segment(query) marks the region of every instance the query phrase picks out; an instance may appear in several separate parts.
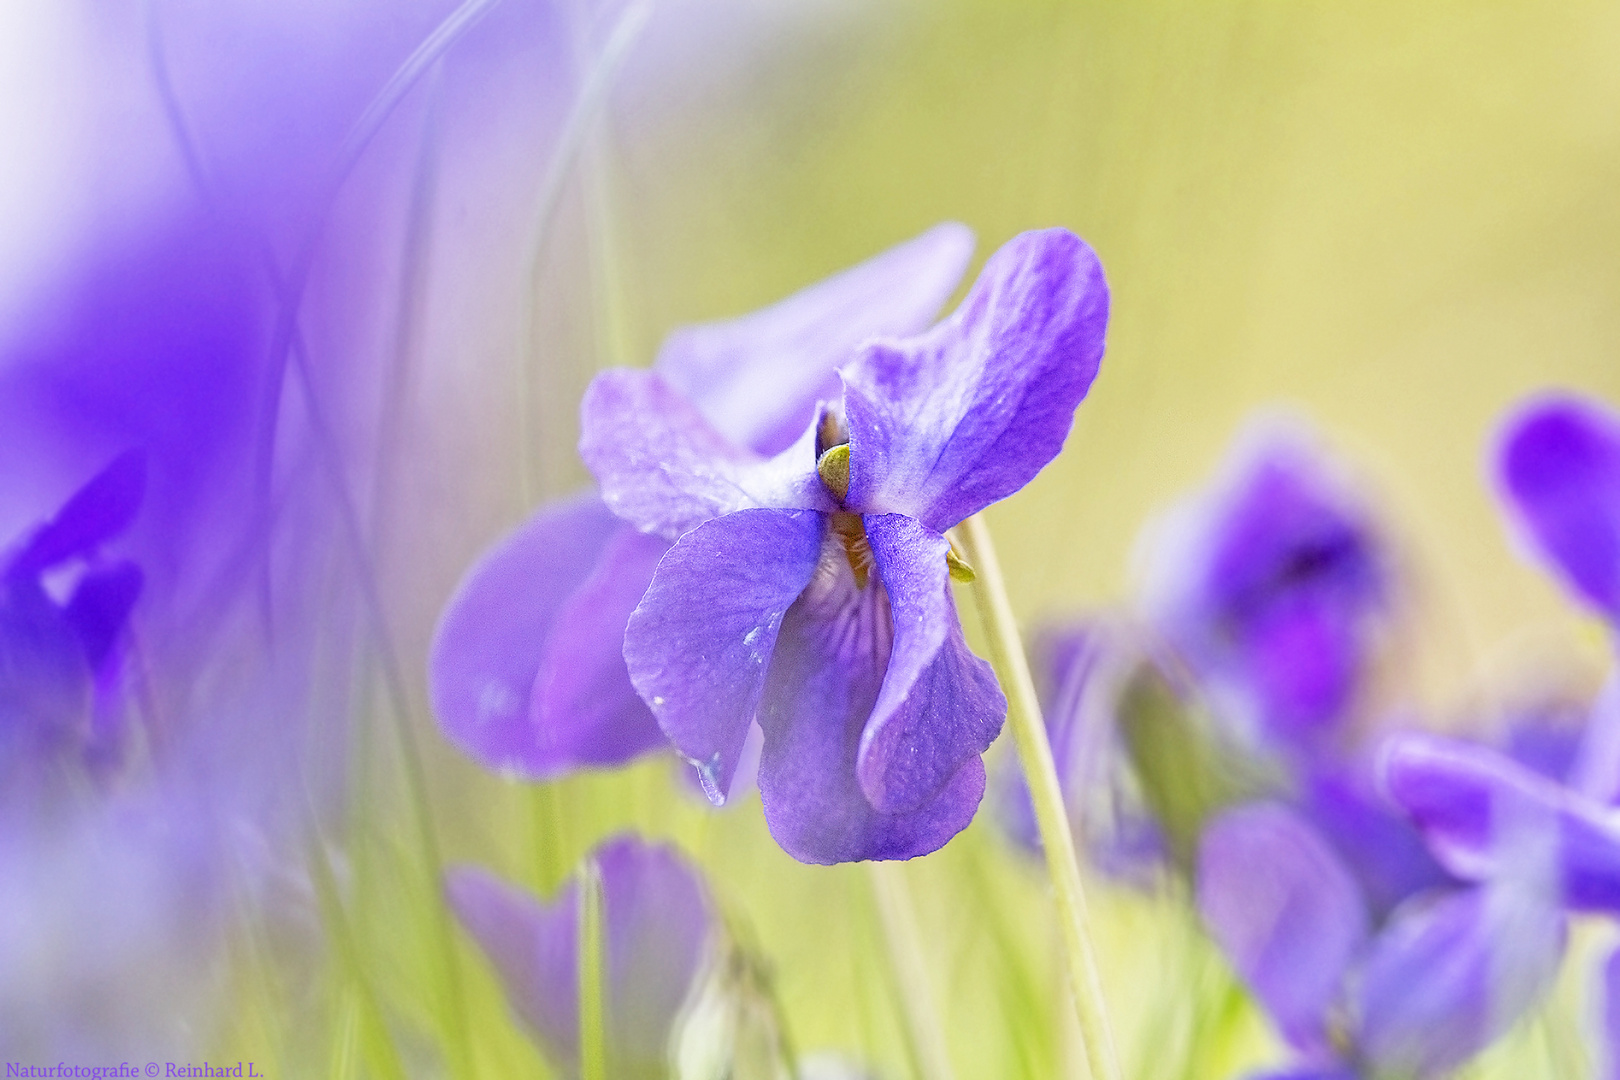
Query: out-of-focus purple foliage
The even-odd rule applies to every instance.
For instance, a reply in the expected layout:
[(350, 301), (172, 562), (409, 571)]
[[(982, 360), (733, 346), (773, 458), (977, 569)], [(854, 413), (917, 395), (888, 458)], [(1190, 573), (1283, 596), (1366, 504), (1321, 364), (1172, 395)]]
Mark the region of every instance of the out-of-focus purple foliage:
[[(645, 13), (640, 5), (430, 0), (195, 4), (157, 0), (153, 4), (41, 10), (42, 39), (62, 48), (50, 72), (81, 91), (59, 142), (7, 151), (60, 157), (69, 182), (38, 216), (56, 226), (0, 253), (0, 537), (52, 520), (6, 560), (0, 638), (8, 673), (3, 727), (8, 785), (0, 825), (0, 1044), (19, 1057), (178, 1057), (194, 1049), (207, 1006), (220, 1000), (207, 959), (231, 889), (251, 897), (285, 869), (287, 841), (338, 805), (358, 687), (380, 677), (388, 709), (411, 704), (389, 618), (396, 610), (382, 575), (413, 582), (422, 514), (405, 511), (411, 428), (423, 382), (516, 342), (541, 229), (536, 205), (548, 174), (569, 175), (561, 135), (618, 32)], [(724, 1), (675, 0), (650, 17), (624, 62), (627, 93), (649, 111), (723, 12)], [(68, 730), (94, 762), (99, 781), (50, 806), (11, 780)], [(729, 39), (738, 58), (797, 19), (803, 4)], [(144, 462), (144, 490), (128, 479), (128, 457), (57, 514), (74, 486), (127, 450)], [(710, 85), (733, 65), (705, 63)], [(459, 508), (440, 503), (429, 513), (454, 520)]]

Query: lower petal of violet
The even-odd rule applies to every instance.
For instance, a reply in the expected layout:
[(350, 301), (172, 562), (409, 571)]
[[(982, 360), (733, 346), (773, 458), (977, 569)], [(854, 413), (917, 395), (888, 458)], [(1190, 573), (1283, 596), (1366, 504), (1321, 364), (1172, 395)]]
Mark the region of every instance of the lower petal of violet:
[(967, 649), (951, 593), (946, 558), (949, 545), (944, 537), (902, 514), (867, 517), (865, 527), (879, 573), (867, 588), (885, 591), (892, 620), (893, 638), (880, 694), (860, 738), (856, 770), (864, 793), (875, 809), (887, 814), (912, 810), (926, 803), (972, 758), (984, 753), (1000, 732), (1008, 708), (991, 666)]
[(938, 849), (971, 821), (984, 792), (985, 774), (981, 758), (971, 756), (928, 801), (905, 813), (882, 813), (870, 804), (857, 777), (857, 758), (862, 736), (878, 698), (890, 656), (892, 630), (886, 594), (878, 587), (856, 588), (841, 551), (823, 561), (814, 580), (783, 620), (759, 712), (759, 722), (766, 736), (758, 774), (762, 804), (772, 835), (789, 854), (803, 862), (827, 864), (870, 859), (909, 859)]
[(1359, 1049), (1378, 1075), (1423, 1078), (1442, 1076), (1489, 1045), (1543, 997), (1558, 971), (1564, 946), (1563, 914), (1528, 891), (1510, 887), (1478, 887), (1414, 900), (1397, 912), (1376, 940), (1361, 973), (1358, 998)]
[(805, 587), (820, 560), (824, 527), (819, 513), (753, 509), (709, 521), (683, 536), (660, 561), (651, 584), (624, 631), (623, 652), (633, 684), (677, 749), (698, 766), (709, 798), (719, 803), (728, 791), (764, 688), (783, 618)]

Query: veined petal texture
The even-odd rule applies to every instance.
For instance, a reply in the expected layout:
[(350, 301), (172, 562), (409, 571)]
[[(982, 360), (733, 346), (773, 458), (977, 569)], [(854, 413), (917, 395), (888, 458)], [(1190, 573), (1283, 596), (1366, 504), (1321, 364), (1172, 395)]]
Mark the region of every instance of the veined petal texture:
[(1550, 395), (1528, 405), (1505, 423), (1496, 459), (1497, 487), (1529, 541), (1581, 598), (1596, 608), (1612, 622), (1620, 622), (1620, 416), (1597, 402), (1569, 395)]
[(885, 813), (875, 808), (864, 792), (856, 770), (862, 738), (880, 696), (895, 639), (888, 592), (874, 581), (858, 588), (838, 539), (827, 537), (813, 578), (783, 618), (758, 715), (765, 738), (758, 775), (762, 804), (772, 835), (789, 854), (804, 862), (831, 863), (869, 859), (907, 859), (936, 850), (969, 823), (983, 795), (985, 774), (981, 758), (973, 754), (924, 801), (902, 812)]
[(857, 769), (862, 789), (874, 808), (887, 814), (912, 810), (931, 799), (968, 759), (983, 753), (999, 734), (1008, 709), (991, 666), (973, 654), (966, 645), (951, 593), (944, 537), (904, 515), (867, 516), (864, 527), (876, 562), (878, 586), (886, 591), (894, 635), (882, 687), (860, 740)]
[(852, 359), (856, 347), (872, 337), (906, 337), (928, 329), (959, 282), (975, 245), (970, 229), (956, 223), (945, 223), (770, 306), (738, 318), (683, 327), (669, 334), (653, 366), (670, 384), (690, 399), (728, 441), (772, 455), (791, 444), (811, 419), (810, 410), (819, 399), (836, 399), (840, 387), (834, 369)]
[(1197, 901), (1205, 923), (1240, 976), (1266, 1008), (1287, 1040), (1302, 1051), (1329, 1052), (1328, 1021), (1342, 991), (1345, 975), (1369, 936), (1366, 906), (1353, 877), (1329, 845), (1294, 811), (1278, 803), (1252, 803), (1224, 812), (1205, 829), (1198, 856)]
[(800, 596), (821, 558), (823, 526), (821, 514), (756, 509), (740, 511), (700, 525), (677, 541), (658, 565), (649, 588), (625, 630), (623, 652), (633, 684), (679, 751), (698, 766), (708, 796), (717, 802), (729, 788), (763, 692), (783, 617)]
[(1063, 229), (1020, 234), (993, 255), (961, 306), (942, 323), (916, 338), (871, 342), (843, 373), (850, 440), (851, 483), (845, 507), (865, 514), (903, 513), (940, 532), (1023, 487), (1059, 452), (1101, 361), (1108, 313), (1108, 291), (1098, 258), (1084, 242)]
[(590, 384), (581, 407), (582, 429), (580, 452), (601, 486), (603, 499), (614, 513), (641, 530), (673, 539), (708, 520), (743, 509), (768, 508), (836, 510), (817, 474), (813, 424), (807, 427), (799, 441), (770, 459), (726, 439), (689, 400), (657, 372), (617, 369), (600, 373)]

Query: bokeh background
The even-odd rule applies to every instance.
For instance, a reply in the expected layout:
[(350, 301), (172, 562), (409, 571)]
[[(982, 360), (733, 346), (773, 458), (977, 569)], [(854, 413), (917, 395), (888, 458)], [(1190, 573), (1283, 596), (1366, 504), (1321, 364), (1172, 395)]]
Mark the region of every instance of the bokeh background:
[[(394, 451), (391, 532), (379, 558), (389, 621), (409, 683), (408, 748), (374, 694), (356, 694), (341, 807), (284, 851), (289, 887), (251, 892), (202, 978), (223, 991), (192, 1033), (196, 1056), (269, 1061), (273, 1076), (436, 1074), (443, 1061), (469, 1062), (478, 1076), (544, 1075), (544, 1063), (509, 1017), (486, 963), (446, 921), (419, 825), (426, 821), (445, 860), (480, 862), (543, 892), (555, 888), (596, 840), (626, 825), (675, 839), (707, 868), (722, 904), (757, 937), (796, 1047), (840, 1049), (893, 1077), (911, 1068), (861, 869), (798, 866), (771, 843), (754, 802), (711, 812), (663, 761), (537, 787), (483, 774), (440, 739), (425, 701), (425, 654), (436, 615), (468, 562), (539, 503), (588, 481), (573, 449), (578, 397), (600, 366), (646, 363), (673, 326), (749, 311), (949, 218), (974, 228), (982, 258), (1020, 230), (1062, 224), (1095, 245), (1115, 297), (1107, 358), (1064, 454), (1026, 490), (990, 512), (1017, 609), (1028, 623), (1133, 602), (1132, 546), (1155, 511), (1209, 478), (1234, 432), (1259, 408), (1303, 414), (1361, 475), (1401, 547), (1411, 614), (1390, 707), (1444, 727), (1486, 723), (1500, 697), (1541, 679), (1594, 687), (1603, 673), (1604, 643), (1546, 577), (1514, 552), (1482, 466), (1497, 420), (1523, 394), (1555, 385), (1620, 402), (1620, 12), (1609, 3), (1309, 3), (1148, 0), (1142, 3), (943, 0), (879, 5), (722, 5), (682, 35), (655, 21), (633, 50), (569, 173), (529, 291), (503, 235), (528, 229), (538, 156), (514, 151), (506, 202), (466, 203), (447, 182), (423, 273), (419, 363)], [(945, 851), (908, 866), (933, 987), (959, 1076), (1061, 1076), (1075, 1061), (1041, 868), (1005, 845), (988, 811)], [(1175, 896), (1150, 898), (1095, 881), (1107, 989), (1131, 1076), (1224, 1078), (1279, 1051)], [(1, 167), (13, 199), (2, 311), (18, 310), (50, 277), (43, 258), (88, 219), (50, 178), (82, 160), (36, 129), (40, 115), (72, 114), (77, 91), (20, 47), (0, 52), (20, 89), (4, 116), (31, 156)], [(1485, 1060), (1479, 1077), (1572, 1076), (1581, 997), (1574, 975), (1551, 1006)], [(451, 133), (480, 169), (501, 169), (513, 120)], [(48, 42), (88, 32), (41, 17), (15, 24)], [(410, 176), (405, 134), (383, 160)], [(402, 194), (376, 228), (406, 228)], [(426, 788), (409, 783), (411, 755), (425, 764)], [(52, 205), (63, 221), (46, 231), (38, 208)]]

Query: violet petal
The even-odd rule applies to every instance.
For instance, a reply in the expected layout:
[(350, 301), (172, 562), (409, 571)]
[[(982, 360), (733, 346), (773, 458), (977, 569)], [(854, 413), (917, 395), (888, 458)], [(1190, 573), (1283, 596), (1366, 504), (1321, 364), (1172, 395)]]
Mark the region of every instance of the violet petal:
[(140, 450), (130, 450), (118, 456), (75, 492), (52, 519), (35, 532), (12, 564), (11, 572), (35, 573), (56, 565), (66, 559), (88, 554), (100, 544), (126, 530), (139, 511), (145, 491), (146, 455)]
[(816, 400), (837, 398), (839, 387), (834, 368), (850, 360), (856, 347), (872, 337), (913, 335), (927, 329), (959, 282), (973, 250), (973, 233), (961, 224), (945, 223), (768, 307), (739, 318), (678, 328), (665, 340), (653, 367), (690, 399), (729, 441), (769, 455), (786, 448), (805, 428)]
[(622, 525), (609, 539), (593, 570), (558, 609), (554, 629), (547, 639), (529, 699), (529, 715), (535, 741), (533, 762), (552, 774), (577, 766), (620, 766), (649, 751), (668, 746), (656, 720), (631, 684), (623, 649), (626, 625), (650, 584), (658, 562), (669, 546), (666, 542)]
[(85, 572), (63, 611), (63, 616), (78, 635), (91, 671), (100, 671), (113, 649), (143, 586), (144, 574), (134, 562), (119, 561)]
[(1448, 870), (1464, 879), (1480, 881), (1510, 878), (1552, 902), (1575, 910), (1620, 912), (1620, 815), (1553, 782), (1489, 748), (1432, 737), (1409, 735), (1390, 739), (1384, 755), (1384, 783), (1392, 799), (1410, 814), (1435, 855)]
[[(672, 848), (626, 836), (606, 842), (593, 852), (601, 872), (605, 914), (606, 989), (605, 1032), (614, 1076), (663, 1075), (671, 1029), (702, 963), (711, 931), (710, 904), (696, 871)], [(578, 1071), (578, 882), (572, 880), (548, 903), (478, 868), (459, 866), (446, 873), (446, 889), (452, 908), (497, 969), (511, 1006), (571, 1075)]]
[(530, 711), (530, 694), (560, 612), (575, 589), (592, 573), (612, 538), (625, 528), (592, 492), (544, 507), (471, 565), (441, 615), (430, 650), (429, 681), (434, 712), (447, 739), (486, 768), (529, 776), (552, 776), (570, 763), (547, 753), (545, 741), (536, 733)]
[(1562, 913), (1522, 890), (1481, 887), (1413, 900), (1399, 910), (1375, 941), (1361, 973), (1358, 997), (1359, 1049), (1380, 1075), (1426, 1078), (1445, 1074), (1492, 1043), (1547, 992), (1561, 962), (1564, 938)]
[(1522, 409), (1505, 424), (1496, 460), (1498, 488), (1527, 536), (1576, 593), (1611, 620), (1620, 622), (1620, 418), (1599, 403), (1569, 395), (1546, 396)]
[(572, 1071), (578, 1059), (578, 969), (577, 965), (578, 885), (571, 881), (548, 903), (480, 868), (459, 865), (445, 871), (445, 891), (451, 908), (497, 970), (511, 1008), (558, 1060)]
[(962, 305), (936, 328), (912, 339), (871, 342), (843, 374), (850, 439), (851, 482), (846, 507), (863, 513), (903, 513), (940, 532), (1025, 486), (1060, 450), (1101, 360), (1108, 312), (1108, 290), (1094, 252), (1070, 232), (1055, 229), (1018, 235), (992, 256)]
[(801, 439), (771, 459), (728, 441), (666, 378), (652, 371), (616, 369), (600, 373), (592, 382), (582, 403), (580, 452), (601, 486), (603, 499), (613, 512), (639, 529), (673, 540), (705, 521), (744, 509), (764, 508), (836, 510), (817, 473), (813, 423), (806, 428)]
[(1402, 902), (1421, 891), (1454, 882), (1429, 851), (1420, 833), (1376, 790), (1371, 777), (1358, 759), (1347, 763), (1338, 762), (1313, 770), (1302, 779), (1298, 800), (1300, 811), (1330, 842), (1356, 878), (1375, 921), (1380, 921)]
[(607, 1034), (617, 1075), (629, 1075), (653, 1066), (662, 1077), (673, 1025), (702, 963), (711, 932), (711, 908), (698, 872), (672, 847), (625, 836), (603, 843), (594, 854), (602, 874), (607, 952), (608, 995)]
[(1198, 855), (1197, 904), (1207, 926), (1237, 972), (1270, 1013), (1284, 1037), (1293, 1045), (1310, 1053), (1330, 1050), (1327, 1023), (1348, 967), (1368, 937), (1368, 913), (1355, 881), (1332, 848), (1297, 813), (1277, 803), (1251, 803), (1222, 813), (1204, 830)]
[(699, 768), (711, 799), (717, 801), (729, 788), (762, 693), (782, 618), (804, 589), (821, 558), (823, 523), (818, 513), (746, 509), (700, 525), (675, 543), (659, 564), (644, 598), (629, 620), (622, 647), (632, 682), (670, 740)]
[(860, 741), (857, 768), (862, 789), (874, 808), (886, 814), (913, 810), (930, 800), (969, 758), (982, 754), (998, 736), (1008, 708), (991, 666), (967, 649), (951, 593), (944, 537), (904, 515), (867, 516), (864, 527), (877, 565), (879, 586), (887, 592), (893, 627), (893, 641), (882, 687)]
[(870, 804), (857, 777), (857, 754), (863, 732), (877, 702), (889, 660), (892, 628), (886, 591), (871, 584), (857, 589), (838, 541), (829, 538), (816, 576), (782, 621), (758, 718), (766, 738), (758, 774), (763, 808), (773, 836), (784, 850), (801, 861), (822, 864), (869, 859), (905, 859), (935, 851), (970, 822), (983, 795), (985, 776), (982, 759), (971, 756), (929, 801), (906, 813), (884, 814)]

